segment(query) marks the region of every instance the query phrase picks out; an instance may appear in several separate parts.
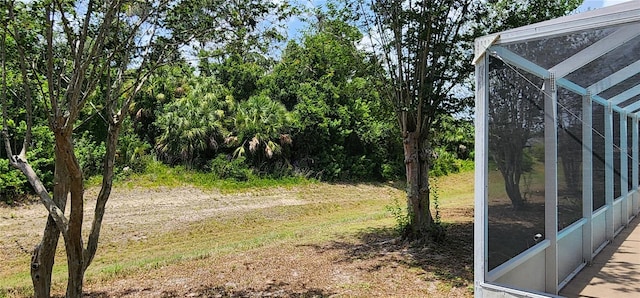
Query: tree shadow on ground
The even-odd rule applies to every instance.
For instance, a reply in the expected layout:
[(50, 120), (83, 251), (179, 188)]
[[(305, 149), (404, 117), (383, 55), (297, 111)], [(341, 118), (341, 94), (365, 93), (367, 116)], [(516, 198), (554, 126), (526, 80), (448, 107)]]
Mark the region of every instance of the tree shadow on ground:
[(372, 272), (380, 269), (385, 266), (393, 266), (402, 265), (414, 268), (419, 268), (434, 275), (436, 279), (447, 283), (454, 287), (465, 287), (473, 284), (473, 222), (462, 222), (445, 224), (446, 236), (442, 241), (437, 242), (429, 241), (408, 241), (402, 240), (396, 230), (392, 228), (372, 228), (361, 231), (358, 236), (360, 240), (357, 244), (349, 241), (333, 241), (324, 245), (310, 245), (319, 253), (340, 250), (344, 252), (336, 262), (354, 262), (360, 260), (378, 260), (378, 262), (372, 262), (370, 267), (362, 269)]
[(242, 289), (230, 289), (223, 286), (218, 286), (200, 289), (198, 292), (202, 295), (193, 297), (289, 297), (293, 298), (314, 297), (326, 297), (336, 294), (334, 293), (324, 291), (326, 290), (316, 288), (304, 289), (296, 291), (289, 289), (291, 284), (284, 282), (277, 282), (269, 285), (263, 289), (250, 288)]
[[(559, 294), (568, 297), (587, 297), (588, 294), (597, 293), (597, 288), (601, 287), (609, 289), (609, 293), (613, 295), (617, 294), (625, 296), (626, 295), (636, 294), (640, 292), (640, 265), (634, 260), (638, 260), (640, 254), (637, 249), (637, 236), (632, 235), (640, 223), (640, 218), (636, 217), (629, 223), (627, 227), (618, 234), (594, 259), (589, 266), (583, 269)], [(585, 292), (586, 287), (592, 287)]]
[[(156, 296), (165, 298), (174, 297), (280, 297), (295, 298), (318, 297), (326, 297), (334, 295), (336, 293), (328, 292), (322, 289), (313, 288), (298, 290), (291, 290), (291, 285), (285, 282), (274, 282), (263, 288), (248, 288), (240, 289), (222, 286), (207, 286), (187, 291), (189, 293), (183, 293), (173, 290), (166, 290)], [(150, 290), (150, 288), (144, 289), (130, 289), (114, 293), (101, 291), (91, 292), (85, 292), (83, 297), (96, 298), (104, 298), (128, 296), (136, 296)]]
[[(143, 292), (151, 290), (150, 288), (146, 288), (142, 289), (129, 289), (113, 293), (102, 291), (96, 291), (86, 292), (86, 290), (83, 294), (83, 297), (88, 298), (103, 298), (118, 297), (132, 295)], [(59, 297), (63, 297), (65, 296), (61, 296)]]

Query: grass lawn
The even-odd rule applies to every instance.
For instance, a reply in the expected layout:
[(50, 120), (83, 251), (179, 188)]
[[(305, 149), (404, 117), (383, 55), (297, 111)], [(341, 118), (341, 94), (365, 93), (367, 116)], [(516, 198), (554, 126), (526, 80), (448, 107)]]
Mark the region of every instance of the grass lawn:
[[(213, 185), (202, 186), (199, 182), (175, 182), (168, 187), (147, 177), (134, 177), (117, 185), (107, 207), (101, 242), (96, 258), (86, 273), (85, 289), (91, 297), (171, 297), (175, 296), (208, 297), (242, 296), (247, 297), (319, 297), (328, 296), (383, 297), (394, 296), (471, 297), (473, 281), (472, 217), (473, 213), (473, 171), (439, 178), (436, 183), (440, 213), (449, 233), (443, 243), (409, 243), (401, 241), (395, 232), (396, 222), (388, 210), (396, 202), (405, 202), (404, 189), (390, 184), (334, 184), (315, 182), (289, 182), (276, 186), (262, 186), (217, 188)], [(0, 245), (6, 253), (0, 259), (0, 296), (21, 297), (30, 295), (29, 257), (19, 246), (32, 247), (38, 240), (45, 219), (38, 205), (0, 208), (1, 232), (5, 236)], [(54, 292), (61, 296), (65, 287), (66, 267), (64, 252), (60, 248), (54, 278)], [(89, 208), (97, 190), (93, 188), (86, 192)], [(174, 179), (155, 175), (155, 180)]]

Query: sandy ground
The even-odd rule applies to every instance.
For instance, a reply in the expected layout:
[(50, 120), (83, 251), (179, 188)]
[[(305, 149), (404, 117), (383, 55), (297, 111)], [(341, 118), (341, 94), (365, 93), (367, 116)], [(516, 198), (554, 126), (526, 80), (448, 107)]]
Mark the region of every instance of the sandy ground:
[[(217, 190), (207, 191), (185, 187), (168, 189), (163, 188), (151, 189), (114, 189), (108, 202), (103, 223), (103, 230), (101, 234), (101, 242), (112, 242), (122, 240), (137, 240), (144, 237), (148, 234), (159, 232), (166, 232), (193, 222), (235, 212), (268, 207), (307, 204), (309, 200), (297, 199), (286, 193), (293, 191), (284, 189), (270, 190), (258, 193), (222, 194)], [(10, 207), (0, 208), (0, 250), (7, 254), (0, 254), (0, 264), (4, 263), (3, 256), (12, 255), (23, 249), (31, 249), (39, 242), (46, 220), (47, 213), (43, 205), (35, 202), (19, 207)], [(93, 216), (93, 209), (98, 189), (89, 189), (85, 195), (85, 225), (84, 230), (88, 232)]]

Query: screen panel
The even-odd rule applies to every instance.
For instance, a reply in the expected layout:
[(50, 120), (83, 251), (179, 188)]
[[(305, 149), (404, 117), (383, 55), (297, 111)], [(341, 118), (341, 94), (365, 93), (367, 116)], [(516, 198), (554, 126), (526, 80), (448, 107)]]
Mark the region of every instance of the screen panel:
[(488, 256), (489, 270), (493, 269), (544, 239), (545, 215), (544, 195), (545, 191), (544, 166), (545, 157), (544, 134), (544, 95), (540, 87), (543, 83), (542, 79), (520, 71), (507, 65), (501, 60), (491, 57), (489, 61), (488, 136), (488, 164), (489, 168), (488, 185)]
[(558, 156), (557, 180), (558, 182), (558, 230), (561, 230), (582, 218), (582, 197), (583, 157), (582, 152), (583, 148), (582, 131), (583, 127), (582, 96), (563, 88), (559, 88), (557, 94), (558, 148), (557, 152)]

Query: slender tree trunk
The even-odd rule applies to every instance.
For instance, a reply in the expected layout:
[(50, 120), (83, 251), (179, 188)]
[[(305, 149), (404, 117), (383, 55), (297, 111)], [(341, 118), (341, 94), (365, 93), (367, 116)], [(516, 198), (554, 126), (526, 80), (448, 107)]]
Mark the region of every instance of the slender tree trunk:
[(510, 132), (506, 133), (502, 131), (497, 131), (498, 135), (505, 136), (505, 141), (499, 144), (494, 144), (490, 149), (493, 157), (504, 180), (505, 191), (511, 202), (514, 209), (522, 209), (525, 205), (525, 201), (522, 195), (519, 184), (524, 170), (523, 167), (524, 145), (527, 138), (524, 133), (518, 134)]
[(406, 168), (407, 188), (408, 210), (410, 219), (411, 231), (414, 237), (422, 237), (428, 234), (429, 229), (433, 223), (432, 215), (430, 211), (429, 196), (429, 188), (428, 173), (429, 169), (427, 151), (420, 142), (419, 134), (412, 132), (406, 132), (404, 135), (404, 151)]
[(84, 270), (83, 271), (82, 253), (77, 254), (77, 247), (68, 244), (66, 245), (67, 249), (68, 269), (68, 279), (66, 295), (67, 298), (78, 298), (82, 297), (83, 282)]
[(103, 219), (107, 202), (109, 198), (112, 189), (115, 163), (115, 159), (118, 143), (118, 137), (122, 122), (110, 123), (106, 143), (106, 151), (104, 163), (102, 187), (97, 199), (94, 213), (94, 217), (86, 248), (84, 252), (84, 271), (91, 263), (96, 253)]
[(65, 167), (68, 172), (68, 181), (70, 196), (70, 212), (68, 230), (68, 236), (65, 242), (68, 270), (68, 279), (66, 297), (73, 298), (82, 296), (84, 269), (82, 230), (84, 202), (84, 189), (82, 172), (80, 168), (79, 163), (75, 155), (70, 130), (66, 129), (56, 133), (56, 143), (55, 158), (65, 165)]
[(69, 239), (65, 243), (67, 255), (68, 272), (67, 297), (69, 298), (82, 297), (82, 293), (84, 272), (84, 265), (82, 235), (82, 222), (83, 212), (78, 210), (83, 207), (83, 191), (82, 180), (78, 181), (72, 178), (71, 189), (71, 211), (69, 229)]
[[(60, 235), (60, 231), (52, 217), (49, 216), (46, 224), (45, 229), (41, 243), (33, 251), (31, 263), (31, 275), (34, 288), (34, 296), (37, 298), (44, 297), (49, 298), (50, 294), (52, 271), (55, 260), (54, 260)], [(55, 165), (54, 182), (54, 203), (64, 212), (66, 205), (67, 196), (69, 191), (68, 178), (68, 174), (65, 166), (58, 158)]]

